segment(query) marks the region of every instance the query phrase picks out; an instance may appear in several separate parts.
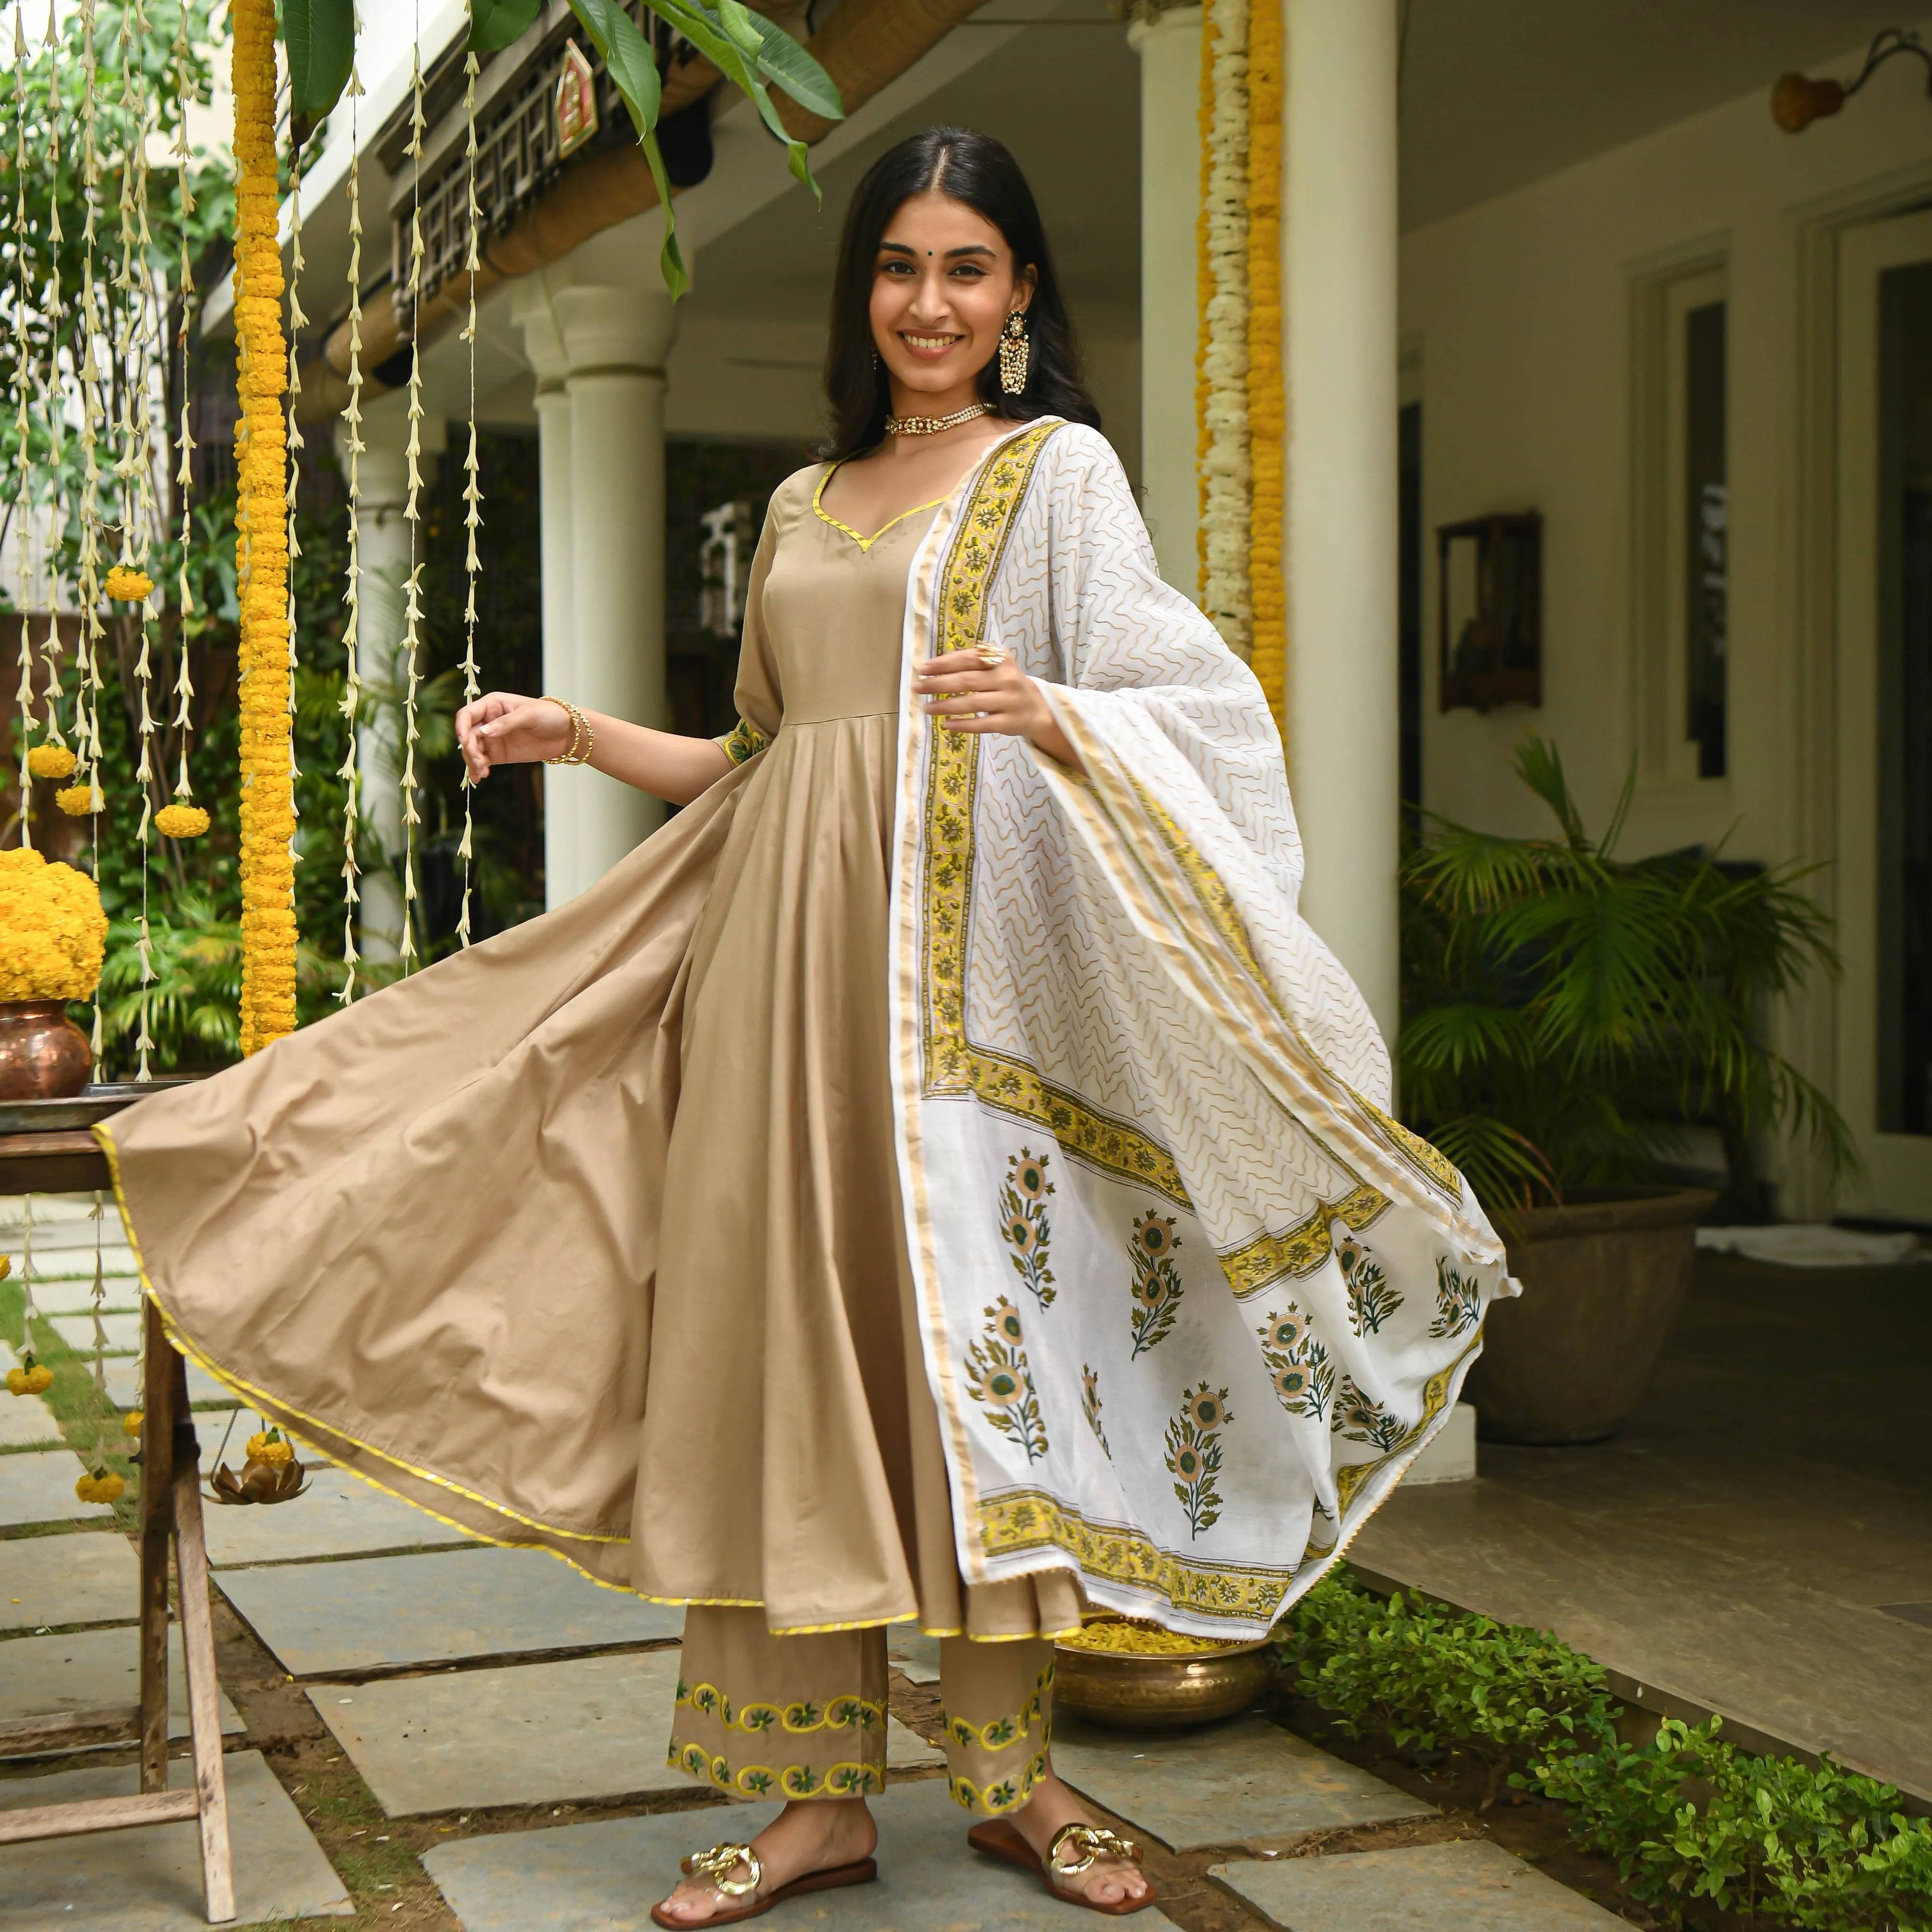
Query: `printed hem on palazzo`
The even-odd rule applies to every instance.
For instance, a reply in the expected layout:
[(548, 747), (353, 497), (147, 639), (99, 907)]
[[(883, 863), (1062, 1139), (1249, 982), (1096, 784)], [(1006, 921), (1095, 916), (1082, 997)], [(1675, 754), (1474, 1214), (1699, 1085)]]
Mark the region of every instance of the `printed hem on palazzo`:
[(790, 1799), (844, 1799), (878, 1795), (886, 1788), (884, 1763), (844, 1761), (823, 1768), (809, 1765), (733, 1766), (726, 1756), (707, 1753), (700, 1744), (681, 1742), (674, 1736), (665, 1762), (733, 1796), (755, 1800), (782, 1796)]

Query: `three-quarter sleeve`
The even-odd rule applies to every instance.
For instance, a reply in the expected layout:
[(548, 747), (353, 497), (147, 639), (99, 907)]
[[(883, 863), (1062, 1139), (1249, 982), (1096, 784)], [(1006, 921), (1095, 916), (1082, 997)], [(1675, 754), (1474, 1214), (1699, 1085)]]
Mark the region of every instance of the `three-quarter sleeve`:
[(731, 730), (716, 740), (735, 766), (763, 751), (778, 730), (783, 716), (782, 692), (764, 621), (764, 590), (777, 543), (778, 507), (776, 495), (766, 516), (747, 583), (740, 654), (734, 696), (739, 718)]

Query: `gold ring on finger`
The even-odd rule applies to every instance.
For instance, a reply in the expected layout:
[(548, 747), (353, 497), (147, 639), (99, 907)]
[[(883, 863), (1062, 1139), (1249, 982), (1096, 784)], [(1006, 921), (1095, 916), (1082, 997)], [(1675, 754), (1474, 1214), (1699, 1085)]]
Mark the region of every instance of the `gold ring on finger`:
[(982, 644), (976, 647), (976, 654), (982, 666), (988, 669), (993, 669), (1007, 661), (1009, 654), (1006, 650), (997, 645)]

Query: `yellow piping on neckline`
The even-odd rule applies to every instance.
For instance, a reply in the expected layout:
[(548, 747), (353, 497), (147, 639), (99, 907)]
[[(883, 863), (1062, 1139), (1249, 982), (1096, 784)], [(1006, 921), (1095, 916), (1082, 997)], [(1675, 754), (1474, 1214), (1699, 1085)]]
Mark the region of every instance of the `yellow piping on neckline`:
[(935, 509), (947, 500), (947, 496), (910, 508), (891, 519), (868, 538), (824, 510), (821, 500), (824, 491), (844, 458), (829, 464), (812, 494), (812, 509), (820, 520), (849, 537), (864, 554), (897, 525), (925, 511)]

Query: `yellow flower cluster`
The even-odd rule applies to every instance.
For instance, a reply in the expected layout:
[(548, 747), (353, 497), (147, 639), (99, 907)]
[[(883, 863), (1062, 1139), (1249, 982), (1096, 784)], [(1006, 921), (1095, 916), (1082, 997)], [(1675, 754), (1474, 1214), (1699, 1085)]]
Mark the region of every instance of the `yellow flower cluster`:
[(125, 1482), (121, 1474), (103, 1468), (85, 1474), (76, 1480), (75, 1492), (80, 1501), (99, 1504), (111, 1504), (118, 1500), (124, 1491)]
[(128, 566), (116, 565), (110, 570), (103, 587), (108, 598), (122, 601), (137, 602), (146, 598), (153, 592), (153, 580), (146, 572)]
[(165, 837), (177, 839), (196, 837), (206, 832), (210, 823), (209, 815), (205, 808), (176, 801), (164, 806), (154, 814), (154, 828)]
[(260, 1462), (275, 1468), (286, 1466), (293, 1458), (292, 1444), (273, 1426), (268, 1430), (250, 1436), (247, 1447), (247, 1459), (251, 1462)]
[(88, 998), (93, 994), (101, 969), (106, 927), (96, 886), (87, 876), (61, 862), (50, 863), (41, 852), (26, 847), (0, 849), (0, 1001)]
[(1249, 33), (1248, 412), (1250, 448), (1250, 556), (1251, 662), (1272, 710), (1285, 720), (1287, 634), (1284, 562), (1286, 398), (1282, 358), (1281, 242), (1284, 57), (1282, 0), (1252, 0)]
[(30, 773), (34, 777), (45, 779), (64, 778), (74, 771), (76, 763), (76, 754), (64, 745), (45, 742), (31, 747), (26, 760)]
[(55, 794), (56, 803), (62, 812), (73, 817), (89, 816), (101, 808), (105, 801), (97, 785), (91, 779), (61, 789)]
[(289, 704), (286, 429), (280, 399), (286, 387), (287, 350), (280, 318), (284, 280), (277, 236), (278, 194), (275, 135), (276, 26), (273, 0), (236, 0), (231, 14), (236, 124), (238, 383), (242, 411), (238, 426), (238, 562), (242, 602), (240, 818), (243, 955), (241, 1030), (243, 1052), (252, 1053), (296, 1027), (296, 938), (291, 842), (295, 825)]
[(1146, 1624), (1102, 1618), (1087, 1624), (1078, 1632), (1060, 1636), (1057, 1641), (1060, 1648), (1103, 1654), (1155, 1656), (1195, 1656), (1215, 1653), (1228, 1647), (1220, 1641), (1180, 1635)]
[(53, 1378), (51, 1370), (37, 1361), (31, 1350), (25, 1353), (22, 1365), (7, 1371), (5, 1379), (9, 1392), (18, 1397), (39, 1394), (51, 1386)]

